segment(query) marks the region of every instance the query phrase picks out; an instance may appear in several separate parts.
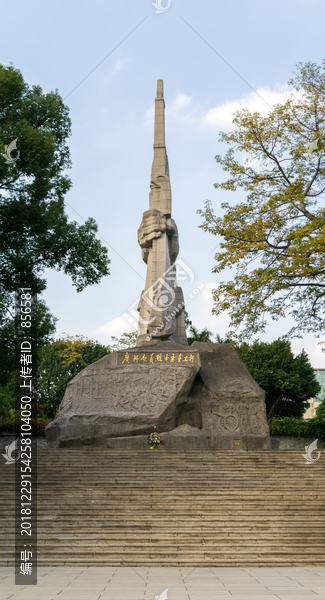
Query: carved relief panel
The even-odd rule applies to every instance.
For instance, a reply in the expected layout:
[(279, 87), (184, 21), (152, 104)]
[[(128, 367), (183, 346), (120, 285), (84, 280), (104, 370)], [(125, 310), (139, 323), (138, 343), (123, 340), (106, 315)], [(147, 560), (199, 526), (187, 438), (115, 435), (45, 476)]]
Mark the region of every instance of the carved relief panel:
[(260, 399), (254, 399), (247, 401), (244, 400), (231, 402), (227, 401), (221, 402), (211, 396), (212, 401), (215, 400), (212, 405), (212, 412), (214, 425), (219, 432), (227, 433), (264, 435), (268, 432), (268, 428), (264, 406)]
[(135, 413), (159, 413), (174, 399), (188, 377), (188, 369), (180, 367), (174, 369), (169, 367), (152, 365), (139, 368), (128, 367), (123, 370), (119, 369), (97, 374), (81, 377), (76, 382), (69, 385), (60, 409), (60, 414), (69, 410), (75, 411), (79, 413), (100, 412)]

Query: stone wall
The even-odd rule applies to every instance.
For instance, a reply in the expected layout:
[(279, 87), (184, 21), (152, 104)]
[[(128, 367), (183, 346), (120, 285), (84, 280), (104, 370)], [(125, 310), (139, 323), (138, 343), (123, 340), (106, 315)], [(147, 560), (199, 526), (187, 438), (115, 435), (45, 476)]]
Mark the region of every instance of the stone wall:
[[(317, 437), (307, 436), (302, 437), (279, 435), (277, 436), (271, 436), (272, 449), (277, 450), (283, 450), (298, 449), (305, 450), (305, 447), (310, 445)], [(325, 449), (325, 439), (318, 439), (317, 446), (318, 450)]]

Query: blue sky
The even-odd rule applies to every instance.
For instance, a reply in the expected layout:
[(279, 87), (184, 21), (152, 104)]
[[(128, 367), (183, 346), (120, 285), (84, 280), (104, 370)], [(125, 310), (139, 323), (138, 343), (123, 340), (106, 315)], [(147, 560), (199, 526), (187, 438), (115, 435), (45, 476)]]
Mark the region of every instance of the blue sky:
[[(80, 223), (91, 216), (97, 221), (100, 234), (110, 246), (111, 274), (98, 285), (90, 287), (78, 294), (67, 276), (53, 271), (46, 272), (48, 284), (44, 297), (48, 306), (58, 319), (57, 334), (80, 334), (108, 345), (111, 336), (134, 330), (123, 316), (136, 301), (143, 287), (145, 270), (137, 240), (137, 231), (144, 211), (149, 208), (149, 190), (153, 137), (153, 113), (157, 79), (164, 79), (166, 110), (166, 140), (170, 166), (174, 216), (180, 235), (180, 257), (194, 273), (194, 281), (182, 283), (187, 298), (199, 284), (202, 288), (188, 303), (189, 317), (198, 328), (207, 327), (215, 333), (226, 334), (229, 318), (212, 316), (211, 291), (219, 280), (227, 280), (232, 274), (212, 275), (214, 249), (219, 240), (199, 229), (200, 219), (196, 212), (208, 198), (212, 200), (216, 213), (221, 214), (220, 203), (226, 201), (233, 203), (242, 196), (214, 190), (213, 184), (225, 177), (213, 158), (226, 150), (218, 141), (219, 131), (231, 129), (231, 116), (234, 110), (245, 107), (267, 113), (268, 105), (283, 101), (290, 90), (286, 84), (298, 61), (321, 63), (325, 3), (321, 0), (307, 0), (262, 2), (171, 0), (168, 10), (157, 14), (151, 1), (72, 1), (24, 2), (19, 0), (14, 3), (1, 2), (1, 63), (7, 65), (11, 62), (20, 69), (28, 83), (41, 85), (45, 93), (57, 88), (69, 107), (72, 124), (72, 136), (69, 141), (73, 166), (69, 173), (74, 185), (66, 197), (68, 217)], [(315, 338), (310, 335), (292, 341), (295, 354), (304, 347), (315, 367), (324, 367), (325, 361)], [(292, 323), (288, 320), (272, 324), (260, 339), (271, 341), (290, 328)], [(74, 91), (70, 93), (102, 60), (103, 61)], [(252, 91), (251, 86), (264, 98), (265, 103)], [(167, 7), (168, 1), (162, 0), (162, 8)]]

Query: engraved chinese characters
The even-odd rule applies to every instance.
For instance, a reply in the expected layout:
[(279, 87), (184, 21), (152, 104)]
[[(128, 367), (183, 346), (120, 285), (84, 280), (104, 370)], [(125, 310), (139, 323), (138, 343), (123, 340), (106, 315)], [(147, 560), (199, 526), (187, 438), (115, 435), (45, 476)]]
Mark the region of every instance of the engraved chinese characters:
[(68, 445), (88, 444), (105, 447), (107, 438), (142, 435), (155, 424), (163, 431), (170, 430), (177, 426), (178, 405), (183, 405), (186, 401), (195, 377), (201, 365), (199, 351), (183, 352), (184, 347), (173, 342), (161, 342), (154, 346), (143, 349), (133, 348), (126, 351), (119, 351), (106, 356), (85, 368), (68, 384), (65, 395), (56, 417), (46, 431), (49, 447), (58, 447)]
[[(46, 432), (49, 447), (55, 447), (86, 444), (105, 447), (114, 438), (129, 438), (129, 447), (138, 447), (136, 437), (148, 435), (154, 424), (163, 432), (176, 432), (171, 437), (171, 444), (175, 442), (175, 448), (183, 447), (180, 438), (194, 429), (202, 433), (207, 448), (233, 449), (235, 442), (240, 449), (270, 449), (270, 441), (264, 401), (264, 393), (252, 378), (233, 347), (227, 344), (195, 343), (184, 352), (184, 346), (167, 341), (152, 346), (138, 347), (113, 353), (86, 367), (68, 384), (65, 396), (55, 420), (47, 427)], [(182, 435), (178, 434), (183, 426)]]
[(117, 363), (119, 365), (136, 363), (139, 364), (152, 364), (159, 363), (164, 364), (169, 363), (174, 365), (178, 365), (186, 363), (192, 364), (196, 364), (196, 359), (195, 354), (188, 352), (157, 352), (147, 352), (133, 353), (125, 352), (123, 355), (119, 352)]
[[(178, 257), (179, 250), (177, 226), (171, 215), (171, 189), (165, 139), (163, 81), (158, 80), (155, 107), (154, 155), (150, 180), (149, 209), (144, 212), (138, 235), (138, 240), (147, 269), (145, 286), (138, 305), (139, 319), (136, 347), (110, 354), (88, 366), (68, 384), (65, 395), (55, 418), (45, 429), (49, 449), (70, 446), (125, 447), (127, 438), (127, 448), (138, 448), (143, 435), (145, 448), (148, 434), (155, 423), (161, 432), (170, 433), (170, 448), (232, 448), (235, 440), (242, 449), (271, 447), (264, 403), (264, 393), (254, 381), (233, 347), (228, 344), (195, 343), (189, 348), (186, 336), (184, 316), (184, 300), (182, 290), (177, 284), (177, 272), (182, 262)], [(117, 440), (117, 445), (112, 444), (112, 440)]]
[(109, 372), (99, 377), (94, 376), (81, 378), (77, 387), (77, 395), (78, 401), (82, 400), (83, 406), (91, 408), (100, 407), (106, 411), (139, 412), (152, 413), (160, 404), (161, 408), (168, 401), (169, 397), (176, 393), (176, 371), (168, 369), (161, 370), (154, 367), (144, 367), (140, 369), (133, 368), (123, 372)]
[[(152, 353), (118, 352), (116, 358), (117, 368), (100, 374), (87, 375), (87, 371), (81, 372), (80, 376), (73, 386), (70, 384), (60, 408), (60, 415), (69, 410), (78, 409), (78, 412), (85, 414), (94, 410), (100, 410), (106, 412), (117, 411), (146, 413), (154, 413), (156, 409), (162, 409), (169, 399), (173, 398), (182, 387), (189, 374), (187, 366), (192, 366), (196, 371), (199, 366), (199, 358), (197, 353)], [(144, 361), (139, 365), (140, 358)]]

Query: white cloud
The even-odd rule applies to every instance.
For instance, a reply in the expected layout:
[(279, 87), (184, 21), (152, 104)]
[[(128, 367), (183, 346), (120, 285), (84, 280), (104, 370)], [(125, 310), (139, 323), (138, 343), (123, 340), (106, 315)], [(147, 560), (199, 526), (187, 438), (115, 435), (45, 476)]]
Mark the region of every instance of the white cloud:
[(135, 330), (129, 322), (122, 316), (121, 316), (107, 322), (103, 325), (96, 328), (95, 331), (96, 335), (100, 336), (101, 338), (111, 336), (120, 337), (124, 333), (134, 332)]
[[(176, 96), (171, 102), (166, 104), (166, 114), (168, 114), (168, 118), (172, 116), (177, 112), (186, 108), (190, 105), (191, 101), (191, 97), (179, 92)], [(146, 122), (152, 123), (153, 119), (154, 121), (155, 108), (152, 103), (146, 113)]]
[(191, 97), (179, 92), (174, 100), (166, 106), (166, 110), (170, 112), (175, 112), (181, 109), (183, 109), (189, 106), (191, 102)]
[(212, 295), (212, 290), (216, 288), (218, 283), (214, 282), (216, 283), (205, 283), (201, 293), (201, 297), (204, 302), (212, 306), (213, 302)]
[(316, 368), (320, 368), (319, 365), (324, 368), (325, 360), (325, 353), (320, 349), (325, 347), (317, 344), (323, 339), (321, 337), (319, 340), (307, 335), (302, 339), (294, 339), (291, 343), (292, 349), (295, 355), (298, 355), (302, 350), (303, 347), (308, 354), (311, 364)]
[(201, 120), (202, 124), (214, 127), (219, 127), (227, 128), (232, 125), (233, 113), (244, 108), (253, 111), (259, 112), (262, 116), (266, 116), (276, 104), (283, 103), (287, 100), (293, 89), (286, 85), (284, 86), (279, 86), (278, 89), (272, 90), (268, 88), (257, 88), (258, 95), (252, 91), (247, 95), (239, 99), (227, 101), (220, 105), (210, 109)]
[(126, 67), (130, 60), (129, 58), (119, 58), (116, 63), (114, 68), (113, 73), (114, 74), (120, 70)]
[[(204, 284), (204, 287), (200, 289), (198, 293), (191, 300), (189, 295), (185, 295), (187, 300), (186, 309), (193, 324), (196, 327), (200, 330), (207, 327), (214, 334), (219, 333), (222, 337), (225, 336), (229, 329), (229, 323), (230, 319), (227, 311), (222, 314), (217, 316), (212, 314), (213, 303), (212, 294), (212, 290), (217, 287), (217, 282), (213, 283), (209, 282)], [(199, 284), (195, 284), (195, 289), (202, 285), (202, 282)]]
[[(232, 128), (232, 122), (234, 113), (238, 110), (245, 108), (252, 112), (254, 111), (259, 112), (262, 116), (266, 116), (277, 104), (283, 104), (289, 97), (291, 93), (297, 98), (301, 97), (302, 93), (293, 91), (291, 87), (287, 85), (278, 86), (274, 89), (266, 88), (257, 88), (257, 93), (253, 91), (242, 97), (227, 101), (210, 109), (204, 113), (201, 107), (192, 103), (192, 97), (180, 92), (177, 93), (174, 99), (170, 102), (166, 103), (166, 111), (168, 118), (172, 118), (176, 116), (187, 121), (190, 119), (193, 123), (198, 123), (205, 128), (209, 127), (228, 130)], [(151, 123), (154, 118), (154, 107), (152, 104), (146, 114), (146, 120)]]

